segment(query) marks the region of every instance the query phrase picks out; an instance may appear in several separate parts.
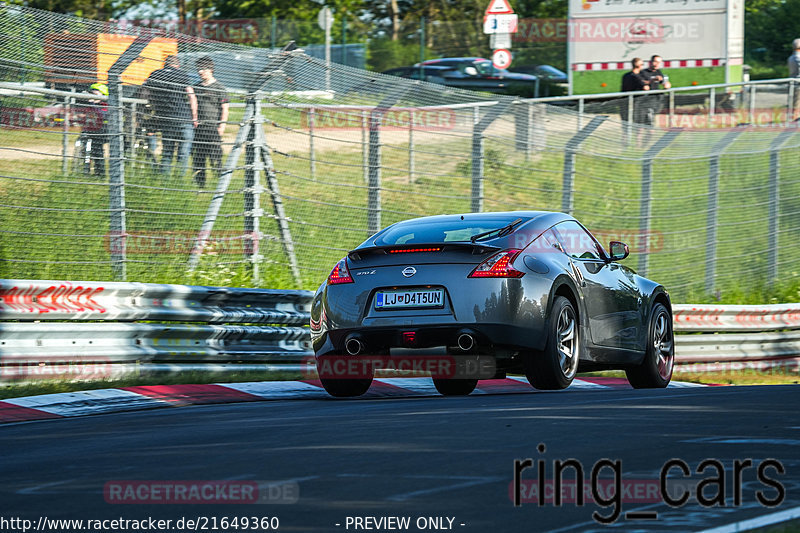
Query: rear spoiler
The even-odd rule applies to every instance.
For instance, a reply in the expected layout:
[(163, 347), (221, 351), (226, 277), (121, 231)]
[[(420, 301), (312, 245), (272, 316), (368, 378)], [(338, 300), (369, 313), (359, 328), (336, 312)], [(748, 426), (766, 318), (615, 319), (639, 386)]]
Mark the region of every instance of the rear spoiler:
[(368, 247), (358, 248), (349, 252), (348, 257), (355, 261), (359, 260), (368, 255), (387, 255), (397, 253), (425, 253), (460, 250), (469, 251), (474, 255), (482, 255), (487, 253), (501, 250), (501, 247), (488, 245), (481, 243), (459, 242), (441, 242), (437, 243), (418, 243), (411, 245), (374, 246)]

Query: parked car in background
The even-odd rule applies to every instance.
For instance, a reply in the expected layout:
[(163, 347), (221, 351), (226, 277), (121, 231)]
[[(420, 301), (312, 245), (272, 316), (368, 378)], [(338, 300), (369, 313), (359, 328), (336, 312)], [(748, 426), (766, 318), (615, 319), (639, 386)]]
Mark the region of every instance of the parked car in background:
[(429, 82), (438, 83), (452, 87), (464, 89), (497, 93), (505, 93), (522, 94), (526, 96), (534, 96), (538, 83), (538, 78), (534, 75), (511, 72), (495, 68), (490, 60), (479, 57), (460, 57), (458, 58), (444, 58), (428, 60), (410, 67), (405, 67), (387, 70), (383, 73), (414, 79), (424, 79)]
[(511, 67), (510, 72), (529, 74), (539, 77), (541, 81), (547, 81), (558, 84), (564, 84), (568, 83), (568, 78), (566, 73), (550, 65), (525, 65), (517, 67)]
[(439, 84), (446, 85), (445, 73), (452, 70), (452, 68), (439, 66), (409, 66), (390, 69), (382, 72), (384, 74), (396, 76), (409, 79), (422, 80)]
[(539, 96), (556, 96), (566, 94), (568, 87), (568, 77), (566, 73), (559, 69), (550, 65), (522, 65), (520, 66), (513, 66), (509, 69), (513, 72), (534, 75), (538, 77), (540, 81), (540, 87)]

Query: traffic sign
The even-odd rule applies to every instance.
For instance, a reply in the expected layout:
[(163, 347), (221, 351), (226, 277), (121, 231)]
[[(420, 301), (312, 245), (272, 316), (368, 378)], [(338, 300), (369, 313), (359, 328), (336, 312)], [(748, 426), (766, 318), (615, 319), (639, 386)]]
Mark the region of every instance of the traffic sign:
[(508, 0), (491, 0), (490, 3), (485, 12), (486, 15), (501, 14), (513, 14), (514, 12), (509, 3)]
[(516, 33), (518, 28), (518, 16), (515, 14), (491, 14), (484, 17), (484, 21), (483, 30), (485, 34), (508, 33)]
[(326, 30), (330, 29), (332, 26), (334, 21), (334, 17), (333, 12), (330, 7), (324, 5), (318, 14), (318, 24), (321, 29)]
[(490, 34), (490, 47), (492, 50), (501, 49), (510, 49), (512, 44), (511, 37), (511, 33), (500, 33), (496, 34)]
[(511, 52), (507, 49), (498, 49), (494, 51), (492, 57), (492, 61), (495, 68), (503, 70), (508, 68), (510, 66), (512, 58)]

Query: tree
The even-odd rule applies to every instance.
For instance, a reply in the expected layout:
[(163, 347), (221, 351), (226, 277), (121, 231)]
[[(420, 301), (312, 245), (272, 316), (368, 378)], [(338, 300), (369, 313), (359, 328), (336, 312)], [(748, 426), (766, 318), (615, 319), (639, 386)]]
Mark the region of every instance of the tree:
[(111, 16), (110, 3), (108, 0), (7, 0), (12, 5), (24, 6), (57, 13), (71, 14), (80, 17), (98, 20), (106, 20)]

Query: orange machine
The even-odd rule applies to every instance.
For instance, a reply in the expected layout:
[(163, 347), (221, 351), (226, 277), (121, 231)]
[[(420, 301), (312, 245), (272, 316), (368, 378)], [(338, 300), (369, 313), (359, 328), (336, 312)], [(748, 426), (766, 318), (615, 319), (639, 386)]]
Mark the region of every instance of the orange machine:
[[(62, 33), (48, 35), (45, 40), (45, 49), (46, 81), (57, 86), (87, 85), (99, 81), (107, 81), (109, 69), (136, 38), (135, 36), (114, 34), (76, 34)], [(128, 85), (141, 85), (153, 71), (162, 68), (166, 57), (178, 53), (177, 39), (157, 37), (153, 39), (136, 59), (122, 74), (121, 81)]]

